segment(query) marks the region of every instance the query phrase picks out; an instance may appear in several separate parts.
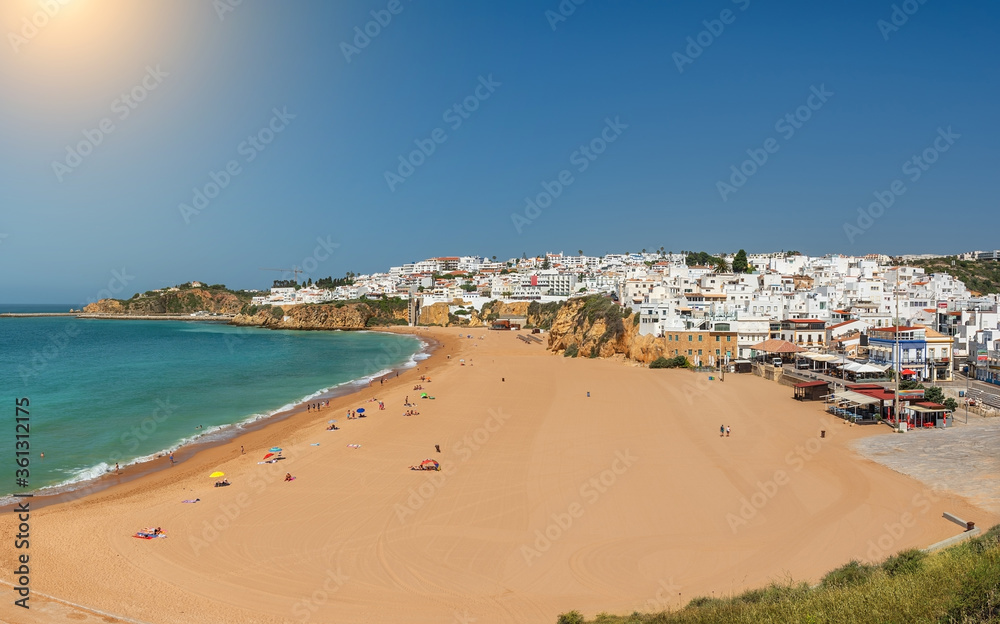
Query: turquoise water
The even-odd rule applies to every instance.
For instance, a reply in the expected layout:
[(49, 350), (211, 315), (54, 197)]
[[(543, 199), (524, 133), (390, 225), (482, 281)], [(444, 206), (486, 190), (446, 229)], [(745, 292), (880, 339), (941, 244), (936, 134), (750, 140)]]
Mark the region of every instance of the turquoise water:
[[(414, 337), (368, 332), (297, 332), (243, 328), (205, 322), (87, 320), (71, 317), (0, 318), (0, 402), (4, 423), (0, 453), (12, 459), (9, 477), (0, 480), (0, 495), (80, 482), (113, 469), (116, 462), (124, 465), (147, 460), (196, 438), (233, 436), (240, 424), (273, 414), (305, 398), (344, 388), (353, 382), (420, 358), (421, 342)], [(15, 398), (30, 399), (30, 479), (28, 489), (16, 488), (13, 471)]]

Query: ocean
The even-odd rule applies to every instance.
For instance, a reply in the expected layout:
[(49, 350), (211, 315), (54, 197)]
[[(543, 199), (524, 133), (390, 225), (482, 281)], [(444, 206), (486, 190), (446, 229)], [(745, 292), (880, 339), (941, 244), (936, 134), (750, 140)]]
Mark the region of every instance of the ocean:
[[(267, 417), (305, 399), (341, 393), (392, 367), (410, 366), (425, 356), (418, 338), (374, 332), (312, 332), (233, 327), (221, 323), (172, 321), (93, 320), (68, 317), (0, 318), (0, 375), (5, 425), (0, 440), (14, 470), (16, 399), (29, 399), (30, 476), (27, 488), (18, 488), (12, 475), (0, 482), (0, 505), (11, 492), (59, 491), (112, 470), (116, 462), (123, 466), (149, 460), (191, 441), (234, 436), (243, 424)], [(68, 307), (27, 306), (6, 312), (66, 311)]]

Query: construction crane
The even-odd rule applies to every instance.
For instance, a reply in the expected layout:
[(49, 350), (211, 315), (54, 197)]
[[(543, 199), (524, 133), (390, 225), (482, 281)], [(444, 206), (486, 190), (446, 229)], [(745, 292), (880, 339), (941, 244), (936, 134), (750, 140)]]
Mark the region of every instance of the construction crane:
[(284, 273), (292, 273), (294, 278), (294, 282), (298, 283), (298, 273), (304, 273), (304, 271), (298, 268), (286, 269), (265, 268), (261, 268), (258, 270), (277, 271)]

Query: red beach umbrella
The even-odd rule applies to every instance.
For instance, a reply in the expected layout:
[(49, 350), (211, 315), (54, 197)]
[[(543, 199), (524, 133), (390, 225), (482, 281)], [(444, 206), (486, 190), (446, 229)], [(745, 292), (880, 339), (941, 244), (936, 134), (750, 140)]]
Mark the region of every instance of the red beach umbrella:
[(273, 454), (275, 453), (270, 453), (269, 451), (263, 458), (265, 460), (275, 455)]

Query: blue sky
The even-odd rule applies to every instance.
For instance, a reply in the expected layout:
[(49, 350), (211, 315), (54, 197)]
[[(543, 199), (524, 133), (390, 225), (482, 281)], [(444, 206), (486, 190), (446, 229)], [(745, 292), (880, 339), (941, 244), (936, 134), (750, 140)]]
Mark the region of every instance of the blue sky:
[[(716, 251), (797, 249), (806, 253), (938, 253), (997, 248), (997, 202), (993, 187), (1000, 155), (997, 115), (1000, 4), (993, 2), (897, 2), (896, 29), (879, 28), (893, 19), (894, 2), (807, 3), (718, 0), (714, 2), (475, 2), (411, 0), (340, 3), (246, 1), (219, 15), (228, 0), (148, 2), (72, 0), (33, 30), (24, 26), (40, 9), (35, 1), (11, 0), (0, 13), (0, 80), (0, 300), (10, 302), (85, 302), (125, 269), (124, 295), (194, 279), (238, 287), (266, 287), (276, 275), (258, 268), (316, 265), (311, 277), (373, 271), (435, 255), (481, 254), (508, 257), (552, 251), (599, 253), (657, 248)], [(858, 209), (875, 201), (874, 192), (893, 200), (859, 225)], [(195, 189), (214, 195), (213, 175), (225, 188), (195, 212)], [(914, 155), (929, 157), (916, 180), (903, 167)], [(526, 198), (549, 192), (542, 209), (526, 208)], [(356, 27), (377, 34), (355, 48)], [(732, 167), (752, 173), (735, 186)], [(589, 145), (603, 152), (586, 157), (578, 150)], [(400, 156), (416, 166), (400, 175)], [(122, 93), (132, 92), (143, 101), (122, 102)], [(67, 155), (82, 143), (86, 156)], [(794, 126), (780, 120), (799, 111)], [(906, 192), (890, 194), (897, 179)], [(375, 29), (373, 11), (386, 23)]]

